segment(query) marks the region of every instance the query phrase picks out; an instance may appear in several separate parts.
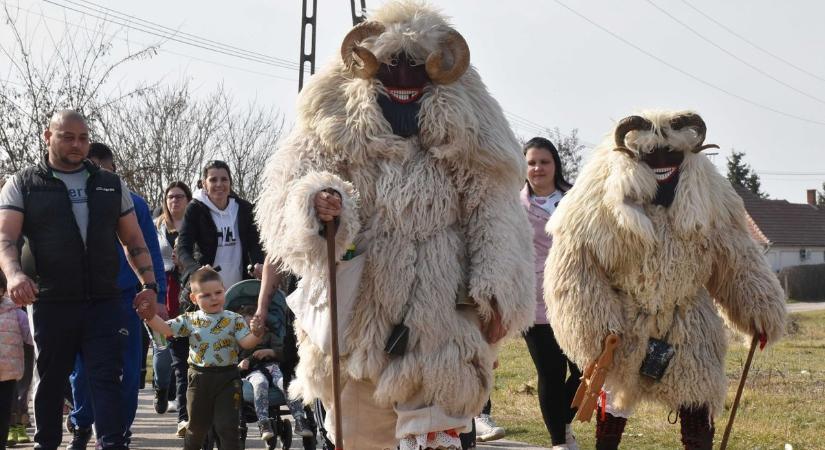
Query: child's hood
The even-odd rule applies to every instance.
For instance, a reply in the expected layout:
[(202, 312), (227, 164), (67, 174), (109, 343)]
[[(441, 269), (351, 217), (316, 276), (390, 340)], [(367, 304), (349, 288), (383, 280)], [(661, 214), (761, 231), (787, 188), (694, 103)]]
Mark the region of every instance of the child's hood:
[(0, 302), (0, 315), (16, 309), (20, 307), (12, 301), (9, 297), (4, 296)]

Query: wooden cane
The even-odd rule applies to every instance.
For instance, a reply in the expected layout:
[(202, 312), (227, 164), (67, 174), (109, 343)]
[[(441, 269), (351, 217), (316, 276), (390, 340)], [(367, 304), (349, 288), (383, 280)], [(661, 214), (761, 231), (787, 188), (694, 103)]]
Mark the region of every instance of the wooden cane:
[(755, 351), (757, 345), (759, 341), (759, 336), (757, 333), (753, 338), (747, 359), (742, 373), (737, 391), (731, 410), (728, 422), (726, 426), (720, 446), (720, 450), (725, 450), (727, 445), (741, 397), (743, 391)]
[(325, 234), (327, 246), (328, 266), (328, 295), (330, 318), (333, 376), (332, 384), (333, 388), (334, 402), (332, 410), (334, 417), (335, 434), (334, 438), (335, 450), (343, 450), (343, 434), (342, 419), (340, 373), (337, 306), (336, 269), (335, 244), (336, 226), (333, 220), (325, 223)]

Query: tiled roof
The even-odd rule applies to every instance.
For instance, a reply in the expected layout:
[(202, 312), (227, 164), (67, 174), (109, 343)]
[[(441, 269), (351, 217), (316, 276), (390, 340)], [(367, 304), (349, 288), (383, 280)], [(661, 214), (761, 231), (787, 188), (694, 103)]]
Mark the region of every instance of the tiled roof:
[(751, 232), (755, 239), (761, 243), (775, 245), (802, 246), (825, 246), (825, 209), (805, 204), (790, 203), (786, 200), (773, 200), (763, 199), (743, 187), (734, 185), (735, 190), (742, 198), (749, 217)]

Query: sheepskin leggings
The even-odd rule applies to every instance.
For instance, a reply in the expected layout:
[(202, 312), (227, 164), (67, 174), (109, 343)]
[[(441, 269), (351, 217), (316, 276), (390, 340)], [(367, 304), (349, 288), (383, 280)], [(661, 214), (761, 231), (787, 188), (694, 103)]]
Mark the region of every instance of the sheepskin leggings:
[[(343, 407), (342, 425), (344, 429), (344, 449), (377, 450), (396, 449), (400, 439), (408, 435), (415, 435), (435, 431), (455, 429), (459, 432), (471, 431), (472, 417), (456, 417), (448, 415), (443, 409), (437, 406), (429, 406), (413, 401), (393, 407), (386, 407), (376, 404), (373, 398), (375, 386), (367, 381), (349, 380), (342, 389), (341, 400)], [(328, 407), (324, 423), (332, 439), (335, 433), (333, 409)]]
[(563, 353), (556, 340), (552, 328), (547, 324), (536, 324), (523, 335), (538, 374), (538, 394), (539, 404), (545, 424), (554, 445), (560, 445), (566, 443), (565, 426), (571, 422), (575, 412), (570, 405), (580, 382), (581, 373), (575, 364), (570, 361)]
[(700, 407), (681, 407), (679, 413), (681, 424), (681, 440), (683, 445), (686, 450), (711, 450), (715, 430), (712, 417), (710, 416), (708, 407), (704, 405)]
[[(712, 446), (715, 429), (707, 406), (699, 407), (682, 407), (678, 410), (681, 423), (681, 441), (685, 450), (712, 450)], [(617, 450), (627, 421), (626, 418), (616, 416), (605, 412), (599, 407), (597, 413), (596, 436), (596, 450)]]
[(596, 413), (597, 417), (596, 430), (596, 450), (617, 450), (627, 422), (627, 418), (616, 416), (604, 411), (600, 405)]

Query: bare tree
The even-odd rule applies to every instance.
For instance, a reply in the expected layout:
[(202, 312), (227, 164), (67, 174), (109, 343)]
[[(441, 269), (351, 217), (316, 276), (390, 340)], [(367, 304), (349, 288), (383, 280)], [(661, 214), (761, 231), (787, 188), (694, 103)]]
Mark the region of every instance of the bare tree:
[(219, 90), (204, 99), (194, 99), (186, 82), (175, 86), (162, 87), (145, 92), (129, 100), (124, 107), (107, 109), (101, 123), (101, 139), (111, 145), (115, 151), (120, 174), (131, 188), (145, 197), (152, 203), (158, 202), (166, 185), (173, 181), (183, 181), (193, 186), (199, 171), (205, 160), (217, 154), (225, 115), (222, 106), (223, 91)]
[(257, 104), (252, 103), (242, 110), (235, 107), (230, 97), (224, 97), (224, 108), (226, 112), (224, 138), (221, 143), (220, 150), (220, 155), (230, 166), (233, 176), (233, 188), (238, 195), (251, 201), (257, 198), (261, 185), (261, 179), (265, 163), (270, 154), (274, 151), (283, 128), (283, 119), (275, 110), (259, 108)]
[(128, 52), (118, 59), (112, 56), (116, 34), (106, 34), (104, 21), (90, 26), (78, 26), (67, 23), (63, 33), (56, 39), (48, 29), (48, 51), (35, 49), (32, 32), (20, 23), (6, 4), (3, 10), (13, 38), (12, 43), (0, 42), (0, 61), (8, 61), (9, 79), (0, 78), (0, 171), (6, 176), (38, 161), (46, 152), (41, 135), (49, 117), (57, 110), (68, 108), (77, 110), (87, 118), (93, 139), (109, 144), (114, 150), (118, 171), (132, 189), (142, 195), (152, 204), (159, 204), (164, 187), (172, 181), (182, 180), (193, 187), (206, 160), (217, 158), (227, 160), (233, 173), (234, 189), (241, 196), (252, 200), (257, 196), (264, 162), (276, 145), (284, 122), (274, 108), (265, 108), (253, 103), (244, 108), (237, 108), (232, 96), (219, 86), (210, 94), (195, 98), (187, 82), (164, 86), (154, 83), (123, 92), (106, 84), (127, 63), (155, 55), (159, 45)]
[(0, 42), (0, 66), (8, 67), (7, 78), (0, 79), (0, 170), (5, 175), (37, 162), (46, 153), (45, 145), (41, 137), (49, 117), (57, 110), (68, 108), (79, 110), (89, 121), (93, 129), (101, 117), (102, 110), (130, 97), (145, 91), (148, 87), (140, 87), (113, 95), (104, 91), (113, 74), (127, 63), (155, 55), (156, 47), (145, 47), (116, 58), (112, 54), (112, 43), (117, 34), (107, 34), (103, 22), (88, 26), (71, 28), (67, 25), (58, 37), (46, 29), (49, 40), (45, 48), (35, 48), (31, 34), (37, 31), (42, 21), (30, 28), (22, 23), (5, 2), (3, 8), (5, 26), (13, 38), (10, 42)]
[(547, 130), (548, 137), (556, 146), (563, 166), (565, 177), (573, 184), (581, 168), (582, 154), (586, 146), (581, 143), (578, 136), (578, 129), (572, 129), (568, 135), (564, 135), (557, 126), (552, 130)]

